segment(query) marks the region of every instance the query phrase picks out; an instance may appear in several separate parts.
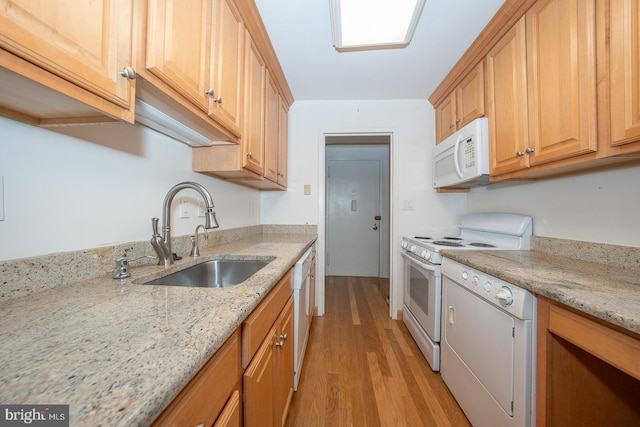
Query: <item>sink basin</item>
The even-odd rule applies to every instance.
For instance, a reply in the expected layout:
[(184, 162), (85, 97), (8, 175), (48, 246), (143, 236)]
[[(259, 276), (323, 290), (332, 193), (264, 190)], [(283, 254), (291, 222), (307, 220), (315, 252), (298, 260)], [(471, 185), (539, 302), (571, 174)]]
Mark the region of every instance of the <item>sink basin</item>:
[(193, 287), (200, 287), (221, 288), (236, 285), (243, 282), (262, 268), (267, 265), (270, 261), (260, 260), (211, 260), (185, 269), (158, 279), (144, 283), (146, 285), (159, 285)]

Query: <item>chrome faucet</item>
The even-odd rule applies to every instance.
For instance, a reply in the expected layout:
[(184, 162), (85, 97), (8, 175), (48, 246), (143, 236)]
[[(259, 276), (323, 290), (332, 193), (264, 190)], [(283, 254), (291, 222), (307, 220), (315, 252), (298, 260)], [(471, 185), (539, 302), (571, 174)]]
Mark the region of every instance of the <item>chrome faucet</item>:
[(199, 257), (200, 255), (198, 244), (198, 231), (201, 227), (202, 228), (204, 232), (204, 236), (205, 240), (208, 240), (208, 233), (207, 231), (202, 224), (201, 224), (196, 227), (194, 234), (191, 237), (192, 244), (192, 248), (190, 254), (191, 257)]
[(204, 229), (213, 229), (219, 227), (215, 214), (213, 210), (214, 206), (211, 195), (206, 188), (199, 184), (194, 182), (182, 182), (171, 188), (164, 199), (163, 208), (163, 216), (162, 237), (158, 232), (158, 218), (152, 218), (152, 224), (153, 234), (151, 243), (157, 254), (159, 259), (158, 265), (162, 265), (167, 266), (173, 264), (173, 254), (171, 248), (170, 219), (171, 203), (176, 194), (182, 190), (188, 188), (198, 191), (203, 198), (206, 208)]

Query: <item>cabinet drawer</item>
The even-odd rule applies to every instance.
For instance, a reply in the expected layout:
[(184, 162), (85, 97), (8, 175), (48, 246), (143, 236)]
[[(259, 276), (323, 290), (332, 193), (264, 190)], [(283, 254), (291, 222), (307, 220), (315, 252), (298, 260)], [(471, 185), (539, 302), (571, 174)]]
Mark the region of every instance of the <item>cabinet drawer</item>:
[(246, 368), (282, 310), (292, 292), (293, 280), (293, 271), (291, 268), (243, 323), (242, 342), (242, 367)]
[(233, 334), (187, 385), (158, 418), (152, 426), (182, 426), (203, 424), (209, 426), (213, 424), (232, 394), (234, 390), (239, 388), (242, 375), (242, 371), (240, 367), (240, 331), (238, 328)]

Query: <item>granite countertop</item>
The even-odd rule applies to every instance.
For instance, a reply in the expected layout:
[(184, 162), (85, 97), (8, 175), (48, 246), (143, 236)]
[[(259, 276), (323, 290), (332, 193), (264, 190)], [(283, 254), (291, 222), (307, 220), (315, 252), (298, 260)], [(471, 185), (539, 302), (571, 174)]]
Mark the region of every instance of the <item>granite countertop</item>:
[(628, 269), (535, 251), (474, 251), (442, 251), (444, 256), (523, 288), (533, 293), (561, 303), (640, 335), (640, 271)]
[[(0, 339), (3, 343), (0, 358), (0, 402), (22, 404), (69, 404), (71, 425), (94, 426), (148, 426), (163, 410), (258, 304), (267, 293), (316, 239), (316, 234), (262, 234), (250, 238), (204, 250), (200, 259), (185, 259), (168, 268), (153, 266), (130, 267), (131, 278), (120, 281), (107, 276), (58, 287), (1, 303)], [(206, 260), (220, 257), (237, 259), (256, 257), (274, 258), (269, 264), (242, 284), (222, 289), (139, 285), (133, 282), (146, 281)]]

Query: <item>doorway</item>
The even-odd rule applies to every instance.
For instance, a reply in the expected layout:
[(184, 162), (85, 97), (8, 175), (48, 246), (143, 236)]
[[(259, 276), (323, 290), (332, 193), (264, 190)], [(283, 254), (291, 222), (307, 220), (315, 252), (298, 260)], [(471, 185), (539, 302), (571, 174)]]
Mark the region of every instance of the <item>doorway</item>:
[(381, 292), (389, 299), (390, 255), (390, 134), (352, 134), (350, 135), (325, 135), (325, 234), (326, 238), (325, 251), (325, 276), (356, 276), (380, 278)]

